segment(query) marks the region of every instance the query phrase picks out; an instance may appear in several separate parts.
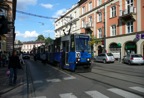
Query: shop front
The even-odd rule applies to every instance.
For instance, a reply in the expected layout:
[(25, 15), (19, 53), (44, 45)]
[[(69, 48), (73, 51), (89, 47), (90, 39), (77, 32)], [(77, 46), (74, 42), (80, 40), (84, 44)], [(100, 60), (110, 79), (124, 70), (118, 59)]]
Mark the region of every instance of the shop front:
[(131, 54), (137, 54), (137, 46), (135, 42), (129, 41), (131, 42), (126, 42), (125, 45), (125, 53), (126, 55)]

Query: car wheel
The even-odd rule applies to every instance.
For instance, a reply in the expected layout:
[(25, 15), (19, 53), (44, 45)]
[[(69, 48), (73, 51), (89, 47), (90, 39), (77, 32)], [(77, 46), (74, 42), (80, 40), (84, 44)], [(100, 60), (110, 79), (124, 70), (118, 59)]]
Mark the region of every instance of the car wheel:
[(131, 65), (131, 62), (129, 61), (128, 60), (128, 64)]
[(123, 59), (122, 58), (122, 63), (125, 63)]
[(104, 65), (106, 62), (106, 60), (103, 60)]

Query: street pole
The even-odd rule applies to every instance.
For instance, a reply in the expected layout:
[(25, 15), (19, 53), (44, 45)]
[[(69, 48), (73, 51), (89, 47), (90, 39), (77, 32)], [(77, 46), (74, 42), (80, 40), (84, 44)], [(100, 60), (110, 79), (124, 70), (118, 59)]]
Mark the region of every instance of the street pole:
[(104, 53), (106, 53), (106, 36), (105, 27), (106, 29), (105, 22), (105, 4), (104, 6)]

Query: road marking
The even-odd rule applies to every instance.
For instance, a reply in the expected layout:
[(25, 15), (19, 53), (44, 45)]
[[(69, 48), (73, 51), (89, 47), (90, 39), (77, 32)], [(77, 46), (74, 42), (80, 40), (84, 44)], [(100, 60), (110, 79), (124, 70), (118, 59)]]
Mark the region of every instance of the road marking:
[(69, 80), (76, 79), (76, 77), (72, 76), (63, 78), (65, 80)]
[(43, 83), (43, 81), (39, 80), (37, 80), (32, 83)]
[(40, 96), (38, 97), (32, 97), (35, 98), (48, 98), (45, 96)]
[(92, 97), (93, 98), (110, 98), (101, 93), (97, 91), (86, 91), (85, 93)]
[(59, 79), (48, 79), (45, 81), (50, 82), (61, 82), (61, 80)]
[(140, 87), (128, 87), (134, 90), (138, 90), (136, 91), (143, 92), (144, 94), (144, 88)]
[(110, 88), (112, 89), (108, 89), (108, 90), (121, 96), (125, 98), (144, 98), (142, 97), (137, 95), (123, 90), (115, 88)]
[(71, 93), (66, 93), (64, 94), (60, 94), (60, 97), (63, 98), (78, 98), (76, 96)]

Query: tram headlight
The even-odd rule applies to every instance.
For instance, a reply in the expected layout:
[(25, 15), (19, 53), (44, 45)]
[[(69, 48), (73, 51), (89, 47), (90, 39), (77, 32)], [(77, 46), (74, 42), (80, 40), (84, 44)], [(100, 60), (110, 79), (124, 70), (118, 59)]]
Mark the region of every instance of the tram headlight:
[(78, 60), (79, 61), (80, 61), (79, 57)]
[(89, 57), (88, 59), (87, 57), (87, 61), (90, 61)]
[(77, 62), (81, 61), (80, 60), (80, 58), (77, 58)]

